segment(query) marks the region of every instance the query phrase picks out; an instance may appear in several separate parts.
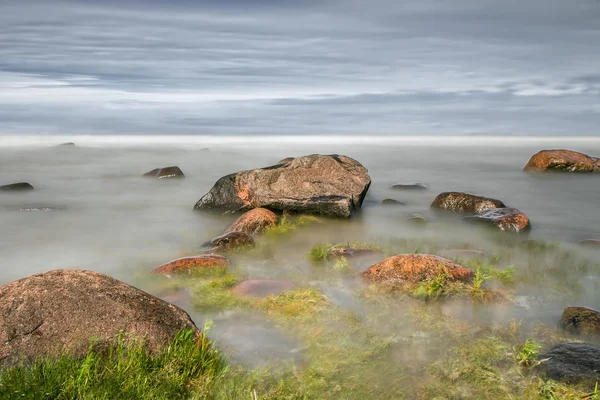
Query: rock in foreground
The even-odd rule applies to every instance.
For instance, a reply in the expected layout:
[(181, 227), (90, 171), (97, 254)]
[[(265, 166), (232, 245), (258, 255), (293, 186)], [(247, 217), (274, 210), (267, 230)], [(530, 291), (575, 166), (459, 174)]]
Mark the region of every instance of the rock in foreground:
[(438, 195), (431, 204), (431, 208), (452, 212), (482, 212), (491, 209), (502, 208), (506, 207), (503, 202), (495, 199), (460, 192), (445, 192)]
[(600, 348), (586, 343), (563, 343), (556, 346), (544, 353), (538, 355), (538, 360), (546, 360), (538, 367), (545, 377), (551, 379), (568, 383), (574, 383), (582, 381), (588, 381), (593, 383), (600, 380)]
[(0, 186), (0, 191), (24, 191), (33, 190), (34, 188), (32, 185), (26, 182), (18, 182), (20, 183), (16, 183)]
[(589, 156), (579, 152), (568, 150), (559, 149), (555, 150), (543, 150), (532, 156), (524, 168), (524, 171), (554, 171), (577, 172), (598, 172), (600, 168), (600, 161), (598, 158)]
[(187, 313), (175, 306), (108, 276), (96, 272), (81, 270), (55, 270), (22, 279), (0, 287), (0, 368), (10, 366), (22, 361), (29, 361), (66, 352), (79, 356), (86, 354), (91, 338), (98, 338), (101, 346), (113, 341), (120, 331), (132, 336), (146, 339), (149, 349), (155, 351), (169, 342), (178, 331), (186, 328), (197, 329)]
[(159, 179), (180, 178), (184, 178), (185, 176), (181, 169), (176, 166), (169, 166), (171, 167), (157, 168), (144, 174), (143, 177), (147, 177)]
[(278, 220), (278, 216), (271, 211), (264, 208), (256, 208), (245, 213), (236, 220), (226, 231), (225, 233), (237, 231), (244, 232), (248, 234), (256, 234), (264, 232), (277, 224)]
[(563, 313), (559, 325), (563, 329), (571, 333), (589, 336), (600, 336), (600, 312), (589, 308), (576, 306), (574, 307), (567, 307)]
[(531, 229), (531, 225), (529, 219), (525, 214), (514, 208), (498, 208), (484, 211), (475, 215), (466, 217), (463, 219), (466, 221), (485, 224), (497, 227), (501, 231), (518, 233), (525, 232)]
[(197, 202), (194, 209), (209, 210), (218, 210), (226, 212), (244, 211), (259, 207), (264, 207), (272, 210), (285, 211), (340, 217), (349, 217), (360, 208), (371, 182), (367, 169), (354, 159), (339, 155), (311, 155), (296, 158), (286, 163), (274, 165), (270, 167), (240, 172), (228, 175), (218, 180), (208, 193)]
[(185, 257), (174, 260), (155, 268), (152, 272), (154, 274), (164, 275), (168, 276), (187, 273), (189, 274), (202, 269), (225, 268), (228, 266), (229, 262), (227, 258), (223, 256), (215, 254), (207, 254), (203, 255), (189, 257)]

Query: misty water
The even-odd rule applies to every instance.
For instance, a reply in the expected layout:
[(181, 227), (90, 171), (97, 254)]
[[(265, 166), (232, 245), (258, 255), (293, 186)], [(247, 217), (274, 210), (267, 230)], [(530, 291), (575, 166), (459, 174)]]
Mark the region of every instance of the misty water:
[[(434, 248), (441, 255), (449, 255), (456, 249), (477, 249), (492, 257), (518, 248), (518, 241), (528, 239), (554, 243), (596, 266), (600, 260), (600, 251), (578, 245), (579, 240), (600, 238), (600, 213), (596, 210), (600, 195), (600, 175), (574, 174), (531, 175), (521, 170), (531, 155), (545, 148), (567, 148), (599, 157), (600, 138), (492, 138), (470, 137), (455, 138), (307, 137), (44, 137), (8, 137), (0, 138), (0, 184), (27, 181), (36, 188), (32, 192), (0, 193), (0, 285), (42, 271), (63, 268), (79, 268), (102, 272), (157, 295), (163, 295), (147, 277), (153, 268), (178, 257), (198, 254), (201, 243), (220, 234), (236, 218), (193, 211), (194, 204), (221, 176), (242, 170), (269, 166), (286, 157), (313, 154), (344, 154), (361, 162), (369, 171), (372, 183), (360, 214), (348, 221), (324, 221), (293, 233), (263, 258), (236, 256), (236, 265), (246, 277), (288, 279), (323, 292), (330, 302), (361, 317), (373, 311), (354, 294), (362, 282), (354, 276), (381, 258), (357, 260), (350, 265), (354, 274), (341, 274), (310, 262), (306, 254), (318, 243), (367, 242), (383, 246), (401, 242), (412, 250)], [(573, 265), (565, 264), (546, 274), (541, 267), (538, 278), (516, 286), (512, 305), (486, 305), (444, 304), (442, 312), (482, 324), (506, 323), (513, 318), (535, 321), (554, 326), (565, 306), (579, 304), (594, 308), (600, 307), (599, 275), (573, 269)], [(188, 311), (199, 327), (210, 317), (214, 324), (210, 335), (239, 361), (252, 365), (268, 360), (302, 359), (302, 345), (293, 335), (280, 329), (258, 313), (238, 310), (210, 315), (194, 309), (191, 298), (176, 296), (172, 300)], [(436, 195), (445, 191), (460, 191), (496, 198), (528, 215), (533, 226), (529, 235), (507, 239), (453, 219), (447, 219), (431, 214), (429, 207)], [(142, 179), (140, 175), (155, 168), (178, 165), (187, 177), (179, 180)], [(392, 191), (392, 184), (424, 182), (430, 189), (422, 191)], [(516, 252), (499, 264), (525, 268), (527, 254)], [(422, 227), (406, 221), (415, 212), (431, 220)], [(387, 198), (403, 201), (404, 206), (382, 206), (381, 201)], [(570, 279), (563, 293), (555, 287), (565, 274)], [(55, 146), (65, 141), (76, 141), (76, 146)]]

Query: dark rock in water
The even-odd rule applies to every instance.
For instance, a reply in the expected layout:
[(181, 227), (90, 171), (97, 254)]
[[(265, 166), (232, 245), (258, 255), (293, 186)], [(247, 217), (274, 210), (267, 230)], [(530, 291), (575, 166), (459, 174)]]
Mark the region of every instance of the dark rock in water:
[(411, 184), (396, 184), (392, 186), (391, 187), (392, 190), (427, 190), (428, 188), (429, 187), (425, 184), (421, 183), (415, 183)]
[(256, 234), (261, 233), (276, 225), (279, 219), (277, 215), (271, 211), (264, 208), (255, 208), (245, 213), (236, 220), (226, 231), (227, 233), (237, 231), (244, 232), (250, 234)]
[(244, 247), (254, 247), (255, 243), (251, 236), (244, 232), (236, 231), (232, 231), (203, 243), (202, 246), (205, 247), (211, 247), (210, 252), (226, 252), (237, 248)]
[(67, 142), (65, 143), (60, 144), (56, 147), (71, 147), (76, 146), (75, 143), (71, 142)]
[(369, 268), (362, 274), (365, 279), (395, 288), (402, 289), (409, 287), (422, 282), (434, 279), (442, 272), (447, 276), (446, 281), (455, 281), (470, 282), (474, 276), (473, 272), (447, 259), (433, 255), (421, 254), (401, 254), (387, 258)]
[(567, 383), (588, 382), (593, 383), (600, 380), (600, 347), (585, 343), (563, 343), (555, 346), (546, 352), (538, 355), (538, 360), (546, 360), (537, 367), (541, 374), (547, 378)]
[(98, 348), (103, 349), (123, 331), (127, 337), (144, 338), (150, 351), (157, 351), (169, 342), (179, 330), (189, 328), (199, 332), (187, 313), (177, 307), (106, 275), (86, 270), (56, 270), (27, 277), (0, 287), (0, 368), (67, 353), (85, 357), (92, 337), (98, 340)]
[(18, 182), (20, 183), (16, 183), (0, 186), (0, 191), (24, 191), (33, 190), (34, 188), (32, 185), (26, 182)]
[(571, 333), (587, 336), (600, 336), (600, 312), (589, 308), (583, 307), (576, 306), (572, 307), (567, 307), (563, 313), (558, 326)]
[(279, 280), (247, 280), (239, 284), (232, 289), (232, 292), (240, 296), (264, 298), (272, 295), (277, 296), (287, 291), (293, 290), (296, 286), (295, 282)]
[(518, 233), (525, 232), (531, 229), (531, 225), (529, 219), (525, 214), (514, 208), (498, 208), (484, 211), (472, 216), (464, 217), (464, 221), (481, 223), (494, 226), (500, 229), (501, 231)]
[(143, 177), (148, 177), (160, 179), (175, 178), (184, 178), (185, 176), (179, 167), (175, 166), (169, 166), (171, 167), (158, 168), (148, 172), (143, 175)]
[(356, 247), (355, 248), (349, 247), (335, 247), (329, 250), (329, 257), (336, 258), (344, 257), (347, 258), (352, 258), (362, 256), (380, 255), (382, 252), (376, 249)]
[(524, 171), (538, 172), (543, 171), (585, 172), (598, 172), (600, 169), (600, 162), (598, 158), (589, 156), (582, 153), (569, 150), (557, 149), (555, 150), (543, 150), (532, 156), (524, 168)]
[(393, 199), (384, 199), (381, 204), (386, 205), (394, 205), (399, 206), (406, 205), (406, 203)]
[(578, 243), (585, 246), (595, 247), (600, 246), (600, 240), (596, 239), (588, 239), (580, 241)]
[(424, 216), (420, 214), (416, 213), (415, 213), (408, 216), (407, 221), (412, 224), (418, 225), (422, 225), (428, 222), (428, 219)]
[(197, 202), (194, 208), (204, 210), (219, 210), (225, 212), (243, 211), (259, 207), (263, 207), (273, 210), (342, 217), (349, 217), (360, 208), (371, 182), (367, 169), (354, 159), (339, 155), (312, 155), (295, 158), (288, 163), (275, 165), (270, 167), (240, 172), (228, 175), (218, 180), (208, 193)]
[(155, 268), (151, 273), (155, 274), (168, 276), (180, 274), (189, 274), (199, 270), (205, 269), (226, 268), (229, 264), (229, 260), (223, 256), (215, 254), (206, 254), (198, 256), (185, 257), (174, 260)]
[(498, 200), (460, 192), (444, 192), (437, 196), (431, 204), (431, 208), (452, 212), (482, 212), (491, 209), (502, 208), (506, 207), (502, 202)]

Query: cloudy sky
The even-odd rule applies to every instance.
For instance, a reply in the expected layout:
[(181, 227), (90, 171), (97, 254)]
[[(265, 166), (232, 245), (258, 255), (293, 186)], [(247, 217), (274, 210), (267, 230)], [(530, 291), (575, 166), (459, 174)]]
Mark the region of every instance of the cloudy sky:
[(492, 134), (537, 135), (600, 135), (600, 0), (234, 0), (72, 1), (0, 0), (0, 134), (301, 134), (436, 135)]

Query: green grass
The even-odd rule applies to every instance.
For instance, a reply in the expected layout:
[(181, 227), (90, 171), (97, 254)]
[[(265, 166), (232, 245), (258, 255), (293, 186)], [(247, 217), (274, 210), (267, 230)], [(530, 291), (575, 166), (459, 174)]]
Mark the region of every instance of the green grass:
[(344, 244), (335, 244), (325, 243), (317, 245), (311, 248), (308, 255), (310, 260), (314, 262), (323, 262), (329, 260), (331, 256), (330, 251), (335, 248), (367, 249), (381, 252), (385, 252), (383, 248), (372, 244), (363, 242), (356, 241), (354, 242), (348, 242)]
[(265, 236), (269, 238), (275, 238), (288, 235), (305, 226), (322, 221), (319, 217), (311, 215), (292, 215), (284, 213), (277, 224), (269, 229), (265, 232)]

